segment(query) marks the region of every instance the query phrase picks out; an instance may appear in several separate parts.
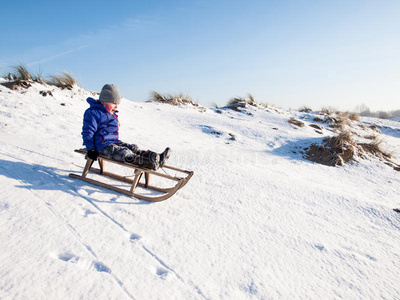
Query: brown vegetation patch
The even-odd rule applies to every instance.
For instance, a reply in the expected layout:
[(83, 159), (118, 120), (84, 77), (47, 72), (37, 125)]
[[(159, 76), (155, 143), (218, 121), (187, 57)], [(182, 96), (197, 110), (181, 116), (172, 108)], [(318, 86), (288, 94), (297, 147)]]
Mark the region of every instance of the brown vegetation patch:
[(266, 103), (260, 103), (255, 100), (252, 94), (248, 93), (247, 97), (235, 97), (228, 101), (226, 108), (232, 109), (232, 110), (236, 111), (241, 112), (243, 108), (245, 108), (248, 106), (268, 108), (268, 104)]
[(149, 102), (155, 102), (164, 103), (177, 106), (182, 105), (188, 105), (199, 106), (198, 102), (193, 101), (191, 97), (187, 94), (186, 95), (181, 93), (179, 94), (161, 94), (155, 91), (153, 91), (150, 98)]
[(312, 119), (314, 120), (312, 121), (317, 122), (323, 122), (323, 119), (319, 117), (316, 117)]
[(304, 157), (309, 160), (315, 162), (330, 166), (343, 165), (348, 162), (357, 158), (357, 157), (364, 158), (368, 156), (376, 157), (393, 167), (396, 170), (400, 170), (400, 166), (391, 161), (392, 155), (382, 149), (381, 144), (383, 142), (375, 137), (371, 143), (358, 143), (354, 140), (350, 131), (343, 131), (332, 137), (326, 138), (322, 141), (322, 144), (313, 144), (308, 148), (304, 148), (305, 152)]
[(358, 145), (367, 153), (385, 160), (390, 160), (388, 159), (392, 158), (392, 154), (389, 153), (383, 150), (382, 150), (381, 146), (382, 140), (379, 140), (375, 138), (374, 139), (371, 143), (359, 143)]
[(46, 97), (48, 95), (53, 97), (52, 91), (39, 91), (39, 95), (40, 94), (44, 97)]
[(73, 86), (76, 84), (76, 80), (72, 75), (67, 72), (62, 72), (61, 75), (54, 75), (50, 76), (51, 79), (47, 83), (51, 85), (53, 85), (62, 89), (65, 89), (72, 90)]
[(316, 124), (309, 124), (309, 126), (318, 130), (322, 131), (324, 129), (322, 127)]
[(291, 117), (288, 121), (289, 123), (299, 127), (303, 127), (305, 126), (304, 122), (301, 121), (293, 117)]
[(370, 125), (369, 128), (376, 132), (381, 133), (381, 131), (377, 125)]
[(27, 88), (31, 87), (31, 82), (30, 82), (27, 80), (14, 80), (16, 81), (11, 81), (2, 83), (2, 85), (12, 90), (15, 90), (20, 87), (27, 89)]

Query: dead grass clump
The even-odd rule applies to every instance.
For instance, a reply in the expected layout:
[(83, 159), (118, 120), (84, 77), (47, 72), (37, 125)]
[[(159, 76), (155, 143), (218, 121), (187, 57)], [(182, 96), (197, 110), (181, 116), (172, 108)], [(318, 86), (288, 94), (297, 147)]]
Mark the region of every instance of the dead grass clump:
[(34, 81), (40, 84), (45, 85), (46, 85), (46, 83), (42, 76), (39, 74), (37, 75), (36, 75), (31, 79)]
[(338, 111), (335, 108), (331, 107), (324, 107), (322, 108), (321, 109), (321, 114), (325, 115), (329, 115), (327, 116), (335, 114)]
[(21, 63), (17, 65), (12, 67), (13, 73), (8, 73), (5, 77), (5, 79), (10, 80), (7, 82), (3, 82), (2, 85), (3, 85), (10, 89), (15, 90), (19, 88), (19, 87), (27, 89), (27, 88), (31, 87), (32, 80), (33, 76), (30, 73), (27, 68), (24, 64)]
[(161, 94), (155, 91), (153, 91), (149, 100), (150, 102), (154, 102), (165, 103), (177, 106), (182, 105), (188, 105), (199, 106), (198, 102), (192, 100), (192, 98), (187, 94), (181, 94), (183, 93), (175, 94)]
[(366, 139), (373, 140), (375, 140), (379, 137), (376, 135), (368, 135), (363, 137)]
[(315, 122), (322, 122), (325, 120), (321, 118), (317, 116), (318, 117), (314, 117), (313, 120)]
[(375, 157), (383, 161), (397, 170), (400, 166), (391, 161), (392, 154), (385, 151), (381, 148), (382, 141), (375, 136), (370, 143), (357, 143), (353, 138), (350, 131), (342, 131), (333, 137), (325, 138), (321, 144), (312, 144), (309, 148), (305, 148), (305, 152), (304, 157), (308, 160), (330, 166), (343, 165), (348, 162), (357, 158)]
[(268, 104), (266, 103), (260, 103), (255, 100), (252, 94), (248, 93), (247, 98), (245, 97), (235, 97), (229, 100), (226, 107), (236, 111), (241, 111), (242, 108), (244, 108), (249, 105), (250, 106), (257, 107), (268, 108)]
[(335, 124), (337, 121), (337, 119), (330, 116), (325, 116), (323, 120), (323, 123), (330, 124)]
[(312, 109), (309, 107), (307, 106), (303, 106), (299, 108), (299, 112), (303, 112), (308, 113), (312, 112)]
[(353, 159), (357, 154), (357, 143), (351, 138), (351, 133), (346, 131), (347, 132), (340, 132), (338, 135), (324, 139), (321, 145), (316, 144), (312, 144), (307, 150), (306, 148), (305, 156), (308, 160), (330, 166), (343, 165), (347, 162)]
[(19, 87), (27, 89), (27, 88), (31, 87), (31, 83), (30, 81), (22, 80), (13, 80), (15, 81), (11, 81), (2, 83), (2, 85), (12, 90), (17, 90)]
[(75, 78), (67, 72), (62, 72), (61, 75), (51, 75), (50, 77), (51, 79), (46, 84), (53, 85), (62, 89), (65, 89), (72, 90), (73, 87), (77, 82)]
[(301, 121), (293, 117), (291, 117), (288, 121), (289, 123), (299, 127), (303, 127), (305, 126), (304, 122)]
[(245, 108), (247, 104), (247, 103), (246, 99), (240, 97), (236, 97), (231, 99), (230, 99), (227, 104), (227, 107), (231, 109), (236, 111), (240, 111), (240, 108)]
[(369, 128), (374, 131), (378, 133), (381, 133), (381, 131), (377, 125), (370, 125)]
[(371, 143), (360, 143), (358, 144), (362, 149), (365, 152), (374, 156), (385, 160), (389, 160), (392, 158), (392, 154), (385, 151), (381, 148), (381, 145), (383, 141), (375, 137)]
[(309, 126), (320, 131), (324, 130), (323, 129), (320, 125), (316, 124), (309, 124)]
[(333, 124), (333, 128), (342, 129), (343, 129), (347, 126), (351, 124), (351, 119), (350, 121), (349, 114), (347, 113), (339, 113)]
[(13, 77), (17, 80), (21, 80), (28, 81), (32, 79), (32, 76), (25, 65), (21, 63), (17, 65), (12, 67), (12, 68), (14, 71), (15, 72)]
[(353, 121), (360, 122), (360, 118), (359, 114), (355, 113), (350, 113), (349, 115), (349, 119)]

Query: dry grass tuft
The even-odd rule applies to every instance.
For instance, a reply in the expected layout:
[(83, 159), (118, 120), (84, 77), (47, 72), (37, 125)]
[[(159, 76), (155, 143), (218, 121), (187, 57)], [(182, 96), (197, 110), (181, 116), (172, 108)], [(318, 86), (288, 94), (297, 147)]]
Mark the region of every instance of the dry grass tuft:
[(360, 118), (359, 114), (355, 113), (350, 113), (349, 115), (349, 119), (353, 121), (360, 122)]
[(191, 97), (187, 94), (181, 94), (183, 93), (175, 94), (161, 94), (155, 91), (153, 91), (149, 100), (150, 102), (154, 102), (165, 103), (178, 106), (181, 105), (188, 105), (199, 106), (198, 102), (197, 101), (193, 101)]
[(392, 154), (387, 152), (382, 149), (381, 145), (383, 141), (384, 140), (378, 139), (375, 135), (375, 137), (371, 143), (360, 143), (358, 144), (362, 149), (365, 152), (379, 158), (386, 160), (388, 160), (392, 158)]
[(310, 107), (306, 106), (303, 106), (298, 109), (299, 112), (303, 112), (307, 113), (312, 112), (312, 109)]
[(332, 115), (338, 112), (337, 111), (335, 108), (331, 107), (323, 107), (322, 109), (321, 107), (321, 111), (320, 113), (324, 115)]
[(350, 132), (346, 131), (347, 132), (342, 132), (335, 136), (324, 139), (322, 145), (312, 144), (306, 151), (305, 156), (308, 160), (330, 166), (343, 165), (347, 162), (353, 159), (357, 153), (357, 145), (351, 136)]
[(342, 130), (347, 126), (349, 126), (351, 123), (351, 119), (350, 121), (349, 114), (347, 113), (339, 113), (335, 119), (334, 120), (333, 128), (339, 129)]
[(381, 132), (381, 131), (377, 125), (370, 125), (369, 128), (374, 131), (380, 134)]
[(227, 104), (228, 107), (236, 108), (239, 107), (246, 107), (247, 102), (245, 98), (240, 97), (237, 97), (230, 99)]
[(305, 126), (304, 122), (301, 121), (293, 117), (291, 117), (288, 121), (289, 123), (299, 127), (303, 127)]
[(45, 85), (46, 85), (46, 83), (42, 76), (40, 75), (42, 74), (38, 74), (34, 76), (33, 75), (32, 80), (40, 84)]
[(268, 104), (266, 103), (260, 103), (256, 101), (252, 94), (248, 93), (247, 97), (235, 97), (229, 100), (226, 107), (236, 111), (241, 111), (241, 108), (244, 108), (249, 105), (250, 106), (257, 107), (268, 108)]
[(357, 158), (365, 158), (369, 156), (377, 157), (386, 163), (394, 167), (398, 166), (390, 160), (393, 156), (391, 154), (383, 150), (381, 146), (382, 142), (377, 136), (370, 136), (372, 141), (369, 143), (358, 143), (354, 140), (350, 131), (342, 131), (333, 137), (325, 138), (321, 144), (313, 144), (308, 148), (304, 149), (306, 150), (304, 157), (308, 160), (330, 166), (343, 165), (348, 162)]
[(62, 72), (62, 74), (57, 76), (58, 75), (51, 75), (50, 77), (51, 79), (46, 84), (53, 85), (62, 89), (65, 89), (72, 90), (73, 87), (77, 82), (75, 78), (67, 72)]
[(9, 81), (2, 84), (8, 86), (12, 89), (19, 87), (27, 88), (31, 86), (31, 83), (36, 82), (43, 85), (47, 84), (56, 86), (62, 88), (72, 89), (77, 82), (69, 73), (65, 72), (58, 76), (50, 75), (50, 80), (46, 82), (42, 76), (41, 71), (36, 75), (32, 75), (29, 71), (26, 65), (19, 63), (18, 65), (11, 67), (14, 73), (9, 73), (3, 77)]
[(322, 122), (325, 120), (321, 118), (317, 116), (318, 117), (314, 117), (313, 120), (313, 121), (318, 122)]
[(14, 78), (17, 80), (23, 80), (28, 81), (32, 79), (32, 75), (29, 72), (27, 68), (24, 64), (21, 63), (17, 65), (12, 67), (15, 73), (14, 74)]

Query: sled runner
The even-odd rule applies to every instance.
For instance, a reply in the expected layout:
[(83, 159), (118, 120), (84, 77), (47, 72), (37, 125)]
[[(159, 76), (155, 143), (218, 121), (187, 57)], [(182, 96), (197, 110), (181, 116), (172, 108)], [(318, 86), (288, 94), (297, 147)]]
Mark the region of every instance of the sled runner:
[[(70, 173), (69, 177), (82, 180), (86, 182), (134, 197), (153, 202), (157, 202), (165, 200), (169, 198), (173, 195), (187, 183), (193, 175), (193, 171), (189, 171), (165, 165), (162, 167), (164, 168), (184, 174), (184, 177), (180, 177), (172, 176), (148, 169), (142, 168), (132, 164), (112, 160), (100, 155), (98, 158), (99, 165), (99, 169), (92, 167), (94, 161), (86, 156), (86, 164), (81, 175)], [(134, 169), (134, 174), (133, 178), (119, 175), (105, 171), (104, 166), (105, 161), (129, 168)], [(131, 185), (129, 190), (121, 188), (93, 179), (87, 177), (88, 171), (98, 174), (123, 182), (130, 183)], [(162, 188), (149, 185), (150, 174), (167, 179), (167, 180), (176, 182), (175, 186), (168, 188)], [(137, 186), (144, 187), (146, 190), (158, 192), (161, 194), (155, 196), (151, 196), (135, 193)], [(87, 153), (86, 149), (78, 149), (74, 151), (84, 155), (88, 154)], [(143, 173), (144, 174), (145, 183), (140, 182)]]

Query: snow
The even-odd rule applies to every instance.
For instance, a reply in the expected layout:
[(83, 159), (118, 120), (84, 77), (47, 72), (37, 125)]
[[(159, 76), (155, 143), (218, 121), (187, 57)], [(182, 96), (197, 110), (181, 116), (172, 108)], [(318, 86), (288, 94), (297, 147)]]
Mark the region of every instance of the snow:
[[(341, 167), (329, 167), (309, 162), (302, 157), (299, 149), (333, 134), (328, 126), (323, 125), (322, 136), (309, 126), (299, 128), (287, 123), (291, 116), (310, 124), (313, 114), (275, 109), (250, 107), (243, 112), (221, 109), (207, 109), (201, 113), (196, 107), (176, 107), (163, 104), (134, 102), (124, 99), (119, 108), (120, 139), (160, 152), (168, 145), (174, 150), (168, 164), (194, 171), (194, 175), (187, 185), (166, 202), (152, 203), (133, 198), (68, 177), (69, 172), (79, 174), (84, 163), (83, 156), (72, 151), (82, 147), (81, 138), (82, 116), (87, 107), (86, 98), (94, 95), (77, 87), (70, 91), (34, 84), (30, 88), (13, 91), (0, 85), (0, 244), (0, 299), (328, 299), (399, 299), (398, 279), (400, 275), (400, 215), (392, 209), (400, 207), (398, 192), (400, 188), (399, 173), (378, 159), (361, 159)], [(363, 124), (379, 124), (384, 146), (393, 152), (400, 146), (400, 124), (394, 121), (363, 118)], [(51, 90), (53, 95), (44, 97), (38, 92)], [(398, 163), (398, 154), (394, 152), (394, 160)]]

